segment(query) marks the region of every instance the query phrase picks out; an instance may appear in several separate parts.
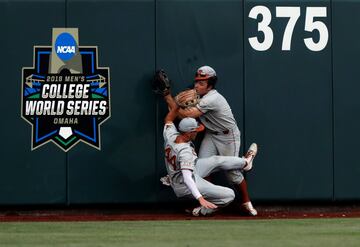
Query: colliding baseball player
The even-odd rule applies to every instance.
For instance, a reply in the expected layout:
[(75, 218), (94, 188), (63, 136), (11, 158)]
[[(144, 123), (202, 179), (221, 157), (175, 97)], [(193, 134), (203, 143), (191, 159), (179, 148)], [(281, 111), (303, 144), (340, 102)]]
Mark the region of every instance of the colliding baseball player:
[(252, 145), (247, 153), (246, 157), (242, 158), (233, 156), (213, 156), (205, 158), (198, 158), (191, 141), (195, 140), (197, 133), (204, 130), (204, 126), (199, 124), (194, 118), (186, 117), (181, 120), (178, 127), (179, 132), (172, 121), (177, 117), (177, 105), (169, 105), (170, 110), (165, 118), (165, 122), (163, 134), (164, 139), (165, 157), (166, 168), (171, 181), (171, 185), (177, 197), (192, 197), (198, 200), (201, 206), (192, 209), (192, 215), (197, 216), (203, 216), (211, 214), (216, 211), (219, 207), (224, 207), (233, 201), (235, 197), (234, 191), (229, 188), (215, 185), (203, 178), (214, 172), (220, 170), (226, 170), (241, 169), (248, 172), (252, 167), (253, 161), (257, 151), (256, 145)]
[[(196, 71), (195, 78), (194, 89), (200, 97), (196, 103), (191, 106), (185, 102), (195, 101), (190, 99), (191, 95), (190, 90), (182, 92), (174, 98), (170, 95), (170, 84), (166, 84), (166, 90), (163, 90), (163, 96), (169, 105), (177, 104), (183, 107), (178, 109), (178, 115), (182, 118), (188, 117), (199, 118), (201, 122), (206, 128), (204, 139), (202, 140), (199, 152), (199, 157), (202, 158), (210, 157), (214, 155), (231, 156), (238, 156), (240, 148), (240, 132), (230, 107), (226, 100), (215, 88), (218, 79), (215, 70), (209, 66), (202, 66)], [(251, 203), (247, 189), (247, 183), (243, 176), (241, 169), (229, 170), (226, 175), (229, 181), (234, 184), (241, 197), (241, 204), (240, 209), (245, 213), (252, 216), (256, 216), (257, 212)], [(249, 150), (257, 149), (256, 143)]]

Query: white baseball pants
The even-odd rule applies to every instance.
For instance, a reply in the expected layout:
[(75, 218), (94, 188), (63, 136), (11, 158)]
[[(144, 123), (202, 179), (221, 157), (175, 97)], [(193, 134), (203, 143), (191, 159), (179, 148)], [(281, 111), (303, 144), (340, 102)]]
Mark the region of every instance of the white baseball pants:
[[(246, 163), (245, 159), (239, 157), (227, 156), (213, 156), (206, 158), (199, 158), (196, 163), (194, 172), (195, 178), (195, 182), (200, 192), (205, 199), (215, 204), (219, 207), (225, 207), (234, 200), (235, 196), (234, 191), (231, 189), (226, 187), (215, 185), (208, 181), (202, 178), (206, 177), (212, 173), (221, 170), (227, 170), (242, 169)], [(211, 209), (201, 208), (201, 214), (205, 215), (213, 213), (217, 209)]]
[[(201, 144), (199, 152), (199, 158), (203, 158), (210, 157), (214, 155), (229, 156), (239, 156), (240, 146), (241, 145), (240, 138), (240, 132), (237, 127), (232, 130), (229, 130), (229, 133), (225, 134), (221, 133), (217, 135), (207, 131)], [(226, 174), (229, 181), (235, 184), (240, 184), (244, 178), (241, 170), (229, 170)]]

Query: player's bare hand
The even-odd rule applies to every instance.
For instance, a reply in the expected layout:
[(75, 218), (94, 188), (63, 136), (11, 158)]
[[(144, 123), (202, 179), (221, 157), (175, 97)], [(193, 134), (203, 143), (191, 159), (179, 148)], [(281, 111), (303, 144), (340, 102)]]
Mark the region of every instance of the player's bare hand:
[(201, 197), (198, 199), (200, 204), (204, 207), (210, 209), (216, 209), (217, 207), (216, 205), (208, 201), (202, 197)]

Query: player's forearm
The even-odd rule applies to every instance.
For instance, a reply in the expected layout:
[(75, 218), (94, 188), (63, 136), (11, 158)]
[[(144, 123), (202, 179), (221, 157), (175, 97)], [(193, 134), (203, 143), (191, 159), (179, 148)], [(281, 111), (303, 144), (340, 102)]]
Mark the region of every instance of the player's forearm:
[(201, 197), (202, 197), (201, 194), (198, 189), (195, 183), (195, 182), (192, 177), (192, 171), (188, 170), (182, 170), (182, 173), (184, 178), (184, 182), (195, 198), (198, 199)]
[(175, 101), (173, 97), (172, 98), (171, 94), (167, 94), (169, 95), (164, 96), (164, 98), (170, 109), (170, 110), (177, 109), (178, 107), (178, 106)]
[(174, 121), (176, 119), (177, 115), (177, 110), (175, 109), (171, 110), (170, 110), (166, 116), (164, 120), (165, 123), (170, 123)]

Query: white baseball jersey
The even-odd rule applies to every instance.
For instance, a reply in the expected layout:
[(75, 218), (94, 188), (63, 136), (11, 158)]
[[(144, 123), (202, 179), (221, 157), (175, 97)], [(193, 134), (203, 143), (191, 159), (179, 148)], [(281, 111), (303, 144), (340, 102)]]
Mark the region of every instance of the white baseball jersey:
[(175, 143), (176, 137), (180, 134), (173, 123), (167, 123), (164, 127), (163, 135), (164, 139), (165, 159), (166, 168), (171, 180), (171, 185), (175, 192), (178, 197), (180, 197), (191, 193), (184, 182), (181, 170), (183, 169), (194, 170), (195, 168), (195, 163), (198, 158), (192, 145), (191, 142), (187, 143)]
[(226, 131), (227, 130), (231, 130), (237, 127), (236, 121), (234, 117), (230, 107), (228, 103), (224, 97), (214, 89), (212, 89), (205, 95), (201, 99), (196, 107), (204, 114), (199, 117), (202, 123), (205, 127), (211, 131), (218, 132)]
[[(197, 108), (204, 114), (199, 117), (202, 123), (207, 129), (206, 133), (200, 147), (199, 154), (200, 158), (210, 157), (214, 155), (231, 156), (238, 156), (240, 149), (240, 132), (237, 126), (237, 124), (230, 107), (228, 103), (224, 97), (214, 89), (213, 89), (201, 98), (197, 106)], [(238, 184), (242, 182), (243, 178), (242, 174), (240, 170), (231, 170), (226, 173), (229, 181), (235, 184)]]
[[(191, 196), (191, 193), (184, 181), (181, 169), (188, 169), (193, 171), (193, 178), (199, 191), (204, 198), (220, 207), (224, 207), (233, 201), (235, 197), (234, 191), (231, 189), (226, 187), (215, 185), (204, 179), (203, 177), (208, 175), (215, 171), (222, 170), (226, 170), (241, 169), (246, 163), (244, 159), (239, 157), (212, 156), (208, 158), (200, 159), (199, 160), (191, 143), (175, 143), (176, 138), (180, 134), (173, 123), (168, 123), (164, 125), (163, 137), (164, 135), (165, 158), (166, 168), (171, 180), (171, 185), (177, 197), (186, 197)], [(201, 214), (205, 215), (210, 214), (218, 209), (209, 209), (202, 207), (201, 210)], [(240, 178), (243, 179), (242, 173)]]

